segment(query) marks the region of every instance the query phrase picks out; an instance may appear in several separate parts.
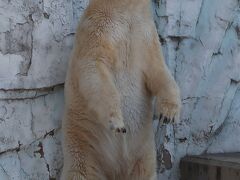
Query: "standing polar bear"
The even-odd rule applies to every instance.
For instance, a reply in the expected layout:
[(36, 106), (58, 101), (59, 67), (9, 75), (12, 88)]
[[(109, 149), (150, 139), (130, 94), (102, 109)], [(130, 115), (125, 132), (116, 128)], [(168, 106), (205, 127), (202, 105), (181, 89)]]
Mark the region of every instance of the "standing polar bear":
[(91, 0), (82, 18), (76, 34), (75, 44), (69, 64), (65, 87), (65, 113), (63, 123), (63, 134), (64, 164), (62, 176), (62, 180), (152, 180), (156, 178), (156, 155), (152, 124), (152, 100), (155, 95), (157, 104), (157, 112), (160, 119), (169, 122), (175, 121), (179, 117), (180, 105), (179, 89), (165, 64), (151, 12), (151, 0)]

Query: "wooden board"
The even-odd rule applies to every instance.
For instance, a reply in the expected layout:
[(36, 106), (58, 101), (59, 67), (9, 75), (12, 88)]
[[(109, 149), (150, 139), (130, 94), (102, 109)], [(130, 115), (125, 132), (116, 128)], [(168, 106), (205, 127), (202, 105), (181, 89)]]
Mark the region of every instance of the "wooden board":
[(181, 176), (181, 180), (240, 180), (240, 153), (231, 153), (227, 154), (210, 154), (198, 156), (188, 156), (182, 159), (180, 163)]

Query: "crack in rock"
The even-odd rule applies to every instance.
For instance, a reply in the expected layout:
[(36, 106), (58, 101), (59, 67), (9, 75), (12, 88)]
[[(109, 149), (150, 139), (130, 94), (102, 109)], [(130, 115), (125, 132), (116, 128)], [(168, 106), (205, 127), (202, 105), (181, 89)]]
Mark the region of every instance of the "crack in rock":
[(56, 129), (54, 129), (48, 132), (47, 132), (42, 136), (36, 139), (30, 143), (26, 144), (27, 145), (23, 145), (19, 142), (18, 141), (18, 146), (14, 148), (8, 149), (4, 151), (0, 152), (0, 156), (4, 154), (6, 154), (10, 152), (18, 152), (30, 146), (35, 143), (44, 139), (48, 136), (52, 136), (53, 138), (54, 133), (56, 133), (60, 128)]
[(40, 88), (30, 89), (0, 89), (0, 100), (20, 100), (35, 99), (44, 96), (48, 95), (53, 92), (57, 90), (62, 89), (64, 85), (63, 83), (52, 86)]
[(21, 146), (22, 146), (20, 142), (18, 142), (18, 146), (14, 148), (8, 149), (4, 151), (0, 152), (0, 156), (7, 153), (12, 152), (19, 152), (21, 148)]

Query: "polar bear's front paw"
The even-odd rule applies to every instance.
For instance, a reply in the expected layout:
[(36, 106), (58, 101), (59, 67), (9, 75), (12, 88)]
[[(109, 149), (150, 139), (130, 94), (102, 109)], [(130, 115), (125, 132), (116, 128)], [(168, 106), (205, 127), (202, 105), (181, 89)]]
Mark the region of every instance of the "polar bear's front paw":
[(177, 123), (179, 119), (181, 106), (181, 103), (176, 101), (176, 102), (164, 100), (157, 100), (157, 111), (159, 118), (160, 123), (163, 124), (173, 123)]
[(124, 124), (122, 120), (119, 120), (113, 119), (109, 121), (110, 129), (113, 131), (117, 133), (126, 133), (126, 127), (125, 129)]

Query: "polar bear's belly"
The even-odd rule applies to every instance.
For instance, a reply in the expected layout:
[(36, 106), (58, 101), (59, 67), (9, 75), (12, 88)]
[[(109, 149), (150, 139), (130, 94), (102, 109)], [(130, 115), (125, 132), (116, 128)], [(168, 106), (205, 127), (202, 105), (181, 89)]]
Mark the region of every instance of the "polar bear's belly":
[(131, 75), (128, 73), (122, 73), (117, 76), (115, 80), (117, 89), (119, 92), (121, 100), (121, 108), (123, 115), (125, 126), (131, 129), (131, 131), (135, 131), (143, 128), (146, 124), (151, 123), (152, 105), (152, 99), (150, 95), (147, 91), (143, 81), (139, 76), (135, 76)]

